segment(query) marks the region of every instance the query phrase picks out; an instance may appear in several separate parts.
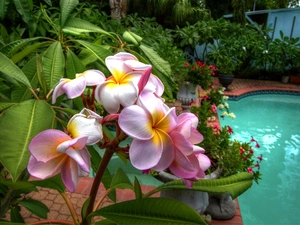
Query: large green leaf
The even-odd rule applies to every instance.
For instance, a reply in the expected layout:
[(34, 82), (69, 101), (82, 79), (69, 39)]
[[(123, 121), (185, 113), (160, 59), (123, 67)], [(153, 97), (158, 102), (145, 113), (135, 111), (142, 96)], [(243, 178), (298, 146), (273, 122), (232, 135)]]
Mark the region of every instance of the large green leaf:
[(14, 79), (24, 84), (28, 87), (31, 87), (31, 85), (29, 81), (25, 75), (20, 68), (15, 65), (12, 61), (3, 54), (0, 51), (0, 72), (1, 72)]
[(142, 44), (139, 47), (144, 53), (154, 67), (158, 70), (163, 74), (168, 77), (171, 75), (171, 69), (170, 64), (159, 56), (158, 53), (151, 48), (146, 46)]
[(61, 43), (57, 41), (58, 42), (55, 42), (48, 48), (43, 56), (43, 71), (48, 88), (50, 89), (54, 88), (54, 87), (64, 75), (64, 68), (65, 62), (64, 55), (62, 49)]
[(3, 20), (6, 14), (7, 10), (10, 0), (0, 0), (0, 19)]
[(104, 47), (101, 46), (96, 44), (85, 41), (79, 40), (77, 40), (75, 41), (82, 45), (88, 50), (89, 50), (91, 54), (97, 58), (104, 66), (105, 64), (105, 58), (109, 56), (113, 55), (112, 52), (111, 52)]
[(37, 200), (31, 199), (23, 199), (19, 201), (19, 205), (20, 204), (26, 208), (28, 210), (39, 217), (45, 219), (47, 219), (47, 213), (50, 212), (50, 211), (47, 206), (43, 203)]
[(82, 64), (81, 60), (77, 57), (75, 53), (69, 49), (68, 48), (66, 59), (66, 76), (71, 79), (74, 79), (76, 73), (81, 73), (85, 71), (86, 69), (84, 65)]
[(148, 198), (146, 199), (142, 199), (134, 200), (123, 202), (108, 206), (94, 212), (89, 216), (96, 216), (100, 215), (108, 219), (117, 223), (117, 224), (130, 225), (152, 224), (159, 225), (197, 225), (206, 224), (202, 218), (195, 210), (188, 206), (178, 201), (172, 199), (156, 198)]
[[(33, 89), (34, 89), (37, 87), (38, 81), (36, 74), (36, 61), (34, 56), (22, 69), (22, 70), (26, 76), (29, 80)], [(24, 85), (21, 85), (17, 87), (13, 87), (11, 95), (11, 101), (16, 102), (22, 102), (31, 98), (32, 94), (30, 90)]]
[(66, 190), (64, 183), (62, 181), (61, 176), (60, 174), (56, 175), (56, 176), (41, 180), (36, 180), (30, 181), (30, 183), (36, 186), (48, 188), (57, 190), (60, 194), (61, 193), (65, 192), (65, 188)]
[(111, 187), (112, 188), (117, 188), (124, 189), (128, 188), (132, 190), (133, 190), (133, 186), (132, 186), (131, 182), (128, 177), (121, 168), (118, 168), (112, 180)]
[(65, 24), (70, 17), (72, 12), (76, 7), (79, 3), (79, 0), (61, 0), (60, 3), (60, 9), (61, 13), (60, 18), (60, 24), (61, 28), (64, 28)]
[(0, 125), (1, 129), (0, 136), (0, 144), (1, 148), (0, 161), (10, 174), (14, 182), (27, 166), (28, 160), (30, 155), (28, 150), (28, 146), (32, 138), (36, 135), (42, 131), (46, 129), (52, 128), (54, 124), (55, 114), (50, 105), (44, 101), (38, 100), (29, 100), (16, 105), (12, 106), (0, 115)]
[[(197, 182), (193, 182), (193, 190), (201, 191), (211, 193), (215, 193), (219, 194), (226, 193), (230, 193), (232, 198), (234, 199), (249, 189), (252, 185), (253, 179), (253, 175), (246, 172), (242, 172), (225, 178), (215, 179), (201, 179)], [(165, 189), (185, 189), (190, 190), (186, 186), (182, 180), (175, 180), (164, 184), (158, 187), (152, 191), (144, 195), (146, 197)]]
[(111, 34), (97, 26), (85, 20), (83, 20), (79, 18), (70, 18), (66, 23), (63, 29), (64, 32), (69, 33), (69, 32), (73, 34), (75, 33), (79, 34), (89, 32), (95, 32), (103, 34), (110, 36), (112, 36)]

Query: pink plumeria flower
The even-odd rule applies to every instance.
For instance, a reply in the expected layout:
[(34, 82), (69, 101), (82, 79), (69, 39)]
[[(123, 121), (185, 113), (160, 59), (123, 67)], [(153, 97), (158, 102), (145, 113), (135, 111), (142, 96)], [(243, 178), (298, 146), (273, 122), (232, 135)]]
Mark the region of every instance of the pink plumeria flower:
[[(183, 113), (178, 116), (177, 121), (177, 125), (175, 129), (169, 134), (173, 141), (174, 148), (175, 152), (175, 159), (171, 164), (168, 169), (176, 176), (185, 180), (197, 180), (205, 177), (205, 172), (210, 166), (210, 161), (208, 157), (204, 154), (205, 150), (201, 147), (194, 145), (203, 141), (203, 136), (197, 131), (198, 119), (194, 114), (190, 113)], [(189, 185), (188, 181), (185, 183)]]
[(177, 118), (175, 108), (170, 109), (158, 98), (151, 92), (142, 92), (138, 101), (138, 105), (134, 105), (124, 108), (120, 113), (118, 122), (121, 129), (129, 136), (133, 138), (129, 151), (129, 157), (133, 166), (140, 170), (154, 169), (158, 171), (165, 170), (170, 165), (174, 158), (174, 148), (172, 139), (169, 135), (169, 132), (175, 128), (177, 124), (176, 122)]
[(132, 105), (136, 102), (138, 96), (141, 92), (141, 89), (149, 90), (159, 96), (163, 94), (164, 90), (164, 86), (158, 78), (152, 74), (148, 75), (146, 82), (143, 82), (142, 88), (139, 86), (140, 80), (143, 76), (146, 71), (152, 68), (152, 66), (139, 62), (135, 56), (129, 53), (121, 52), (123, 53), (117, 53), (116, 55), (107, 57), (105, 62), (112, 75), (103, 83), (97, 86), (95, 93), (95, 99), (110, 113), (118, 113), (121, 107), (126, 107)]
[(64, 133), (63, 131), (52, 129), (45, 130), (34, 137), (29, 144), (29, 150), (31, 154), (28, 164), (28, 172), (33, 176), (42, 179), (54, 176), (61, 172), (61, 175), (63, 182), (69, 191), (75, 192), (78, 181), (78, 176), (82, 174), (87, 174), (90, 170), (90, 155), (85, 145), (90, 145), (102, 139), (102, 132), (99, 120), (101, 120), (100, 116), (94, 114), (90, 114), (88, 110), (84, 109), (81, 114), (74, 115), (67, 125), (68, 134)]
[(73, 99), (80, 96), (84, 91), (87, 85), (88, 86), (94, 86), (99, 84), (105, 81), (106, 78), (103, 73), (97, 70), (88, 70), (82, 73), (78, 74), (77, 73), (75, 79), (62, 78), (59, 83), (55, 88), (53, 92), (52, 99), (52, 103), (53, 105), (56, 101), (57, 97), (65, 93), (69, 99)]

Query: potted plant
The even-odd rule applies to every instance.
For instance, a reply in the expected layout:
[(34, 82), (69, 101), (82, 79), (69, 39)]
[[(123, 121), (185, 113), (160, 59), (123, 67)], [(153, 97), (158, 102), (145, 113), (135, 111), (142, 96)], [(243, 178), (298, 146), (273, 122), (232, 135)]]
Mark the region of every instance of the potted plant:
[(181, 101), (183, 105), (188, 105), (188, 106), (194, 101), (198, 99), (197, 91), (196, 90), (198, 84), (203, 90), (207, 90), (213, 83), (213, 77), (218, 69), (217, 67), (213, 65), (209, 65), (206, 63), (199, 60), (194, 61), (196, 62), (191, 63), (191, 64), (187, 62), (184, 64), (186, 69), (186, 72), (175, 78), (179, 85), (179, 90), (177, 96), (177, 100)]
[(223, 37), (217, 40), (213, 44), (209, 46), (209, 50), (207, 54), (208, 59), (214, 62), (219, 69), (218, 73), (218, 77), (220, 82), (225, 88), (226, 91), (229, 91), (228, 87), (232, 82), (234, 78), (234, 73), (241, 64), (242, 60), (245, 55), (246, 48), (243, 46), (241, 41), (237, 37), (236, 39), (228, 37)]

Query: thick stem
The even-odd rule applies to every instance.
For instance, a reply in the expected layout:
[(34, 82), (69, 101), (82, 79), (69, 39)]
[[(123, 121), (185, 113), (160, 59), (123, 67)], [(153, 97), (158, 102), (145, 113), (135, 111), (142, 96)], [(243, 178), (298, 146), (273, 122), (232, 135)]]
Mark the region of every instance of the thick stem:
[(74, 225), (74, 223), (69, 221), (55, 220), (40, 220), (42, 221), (38, 221), (27, 223), (27, 225), (31, 225), (46, 224), (54, 224), (69, 225)]
[[(109, 148), (107, 148), (104, 154), (95, 177), (94, 180), (90, 193), (90, 201), (88, 207), (87, 206), (86, 216), (93, 212), (93, 208), (99, 187), (104, 173), (114, 153), (113, 149)], [(87, 218), (83, 218), (83, 223), (81, 224), (89, 224), (89, 221), (87, 221)]]

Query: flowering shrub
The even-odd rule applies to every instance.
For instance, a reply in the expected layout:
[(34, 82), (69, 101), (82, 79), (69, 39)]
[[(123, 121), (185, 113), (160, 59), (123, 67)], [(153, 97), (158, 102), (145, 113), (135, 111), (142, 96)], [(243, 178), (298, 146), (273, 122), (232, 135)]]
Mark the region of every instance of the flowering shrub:
[[(23, 154), (26, 158), (13, 157), (10, 153), (1, 154), (0, 158), (6, 172), (11, 175), (0, 178), (1, 196), (4, 200), (1, 206), (1, 216), (11, 209), (11, 220), (14, 224), (23, 222), (18, 204), (23, 205), (30, 211), (44, 219), (34, 224), (51, 223), (55, 222), (47, 219), (48, 208), (42, 203), (19, 195), (23, 190), (25, 194), (39, 186), (57, 190), (63, 197), (70, 210), (73, 220), (73, 224), (94, 224), (94, 217), (102, 216), (116, 224), (140, 224), (146, 221), (150, 223), (155, 216), (155, 224), (164, 224), (169, 220), (173, 225), (175, 220), (179, 225), (183, 220), (198, 224), (206, 224), (201, 216), (192, 209), (184, 204), (171, 199), (151, 198), (152, 195), (165, 189), (189, 189), (217, 193), (230, 193), (234, 198), (248, 189), (252, 184), (253, 175), (247, 172), (236, 174), (217, 183), (203, 179), (206, 175), (205, 171), (211, 166), (211, 161), (206, 154), (210, 154), (200, 144), (204, 142), (203, 136), (199, 131), (199, 118), (195, 114), (186, 112), (179, 115), (175, 114), (175, 108), (169, 108), (161, 97), (164, 92), (164, 87), (162, 83), (152, 72), (152, 66), (139, 62), (135, 56), (124, 51), (113, 56), (108, 56), (105, 61), (110, 73), (107, 77), (99, 70), (88, 70), (79, 74), (73, 79), (62, 78), (52, 93), (52, 105), (46, 101), (37, 98), (25, 101), (4, 111), (0, 117), (0, 122), (4, 128), (11, 127), (11, 121), (18, 120), (21, 124), (28, 122), (29, 132), (32, 137), (28, 141), (28, 151)], [(135, 180), (133, 185), (120, 167), (113, 176), (107, 171), (107, 167), (114, 153), (130, 161), (132, 165), (143, 173), (167, 170), (182, 179), (164, 184), (147, 193), (142, 193), (139, 181)], [(76, 189), (79, 176), (87, 176), (92, 169), (96, 173), (89, 196), (83, 206), (80, 218), (76, 213), (70, 200), (65, 193), (65, 189), (73, 193)], [(115, 188), (129, 189), (134, 190), (136, 199), (99, 208), (106, 195), (116, 202)], [(11, 136), (9, 129), (3, 129), (1, 143), (8, 148), (12, 143), (8, 141)], [(14, 171), (11, 165), (15, 165), (20, 159), (27, 160), (24, 171)], [(105, 184), (106, 190), (96, 203), (96, 197), (101, 183)], [(129, 146), (121, 147), (120, 143), (130, 137), (131, 141)], [(79, 112), (72, 108), (73, 102), (78, 105), (82, 105), (83, 109)], [(62, 220), (54, 223), (62, 224), (72, 224)], [(115, 133), (109, 131), (108, 126), (115, 127)], [(99, 148), (104, 152), (101, 158), (98, 152)], [(186, 212), (178, 217), (178, 210)], [(29, 208), (24, 202), (30, 202)], [(240, 181), (245, 184), (241, 188)], [(29, 121), (23, 118), (31, 117)], [(151, 219), (146, 218), (151, 213)], [(29, 173), (32, 178), (29, 182)], [(103, 224), (108, 222), (104, 219)]]
[(213, 65), (209, 65), (204, 62), (202, 62), (198, 60), (197, 59), (194, 63), (190, 64), (187, 61), (185, 64), (186, 70), (187, 68), (187, 73), (183, 80), (186, 81), (188, 81), (192, 83), (200, 85), (202, 89), (206, 90), (207, 89), (213, 84), (213, 77), (218, 69), (218, 68)]

